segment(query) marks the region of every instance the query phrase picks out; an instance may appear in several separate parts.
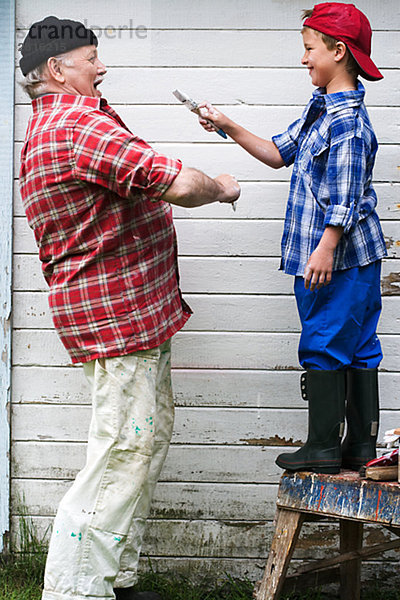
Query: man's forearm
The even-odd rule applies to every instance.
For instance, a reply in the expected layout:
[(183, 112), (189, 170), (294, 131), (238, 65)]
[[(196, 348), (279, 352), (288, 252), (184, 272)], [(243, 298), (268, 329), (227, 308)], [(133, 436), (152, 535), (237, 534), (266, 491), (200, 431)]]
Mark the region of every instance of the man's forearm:
[(174, 181), (161, 198), (170, 203), (188, 208), (192, 208), (215, 202), (232, 202), (239, 196), (240, 190), (238, 185), (231, 176), (223, 175), (213, 179), (197, 169), (189, 168), (183, 168)]

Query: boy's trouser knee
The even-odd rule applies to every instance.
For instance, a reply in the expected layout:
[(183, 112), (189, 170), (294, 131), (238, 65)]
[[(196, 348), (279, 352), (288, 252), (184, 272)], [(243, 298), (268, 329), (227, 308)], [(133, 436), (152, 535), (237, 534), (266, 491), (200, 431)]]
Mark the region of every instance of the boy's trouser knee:
[(295, 294), (302, 327), (302, 332), (299, 345), (299, 361), (304, 369), (330, 370), (341, 369), (349, 367), (358, 368), (377, 368), (382, 358), (381, 346), (376, 331), (381, 309), (380, 276), (380, 260), (367, 266), (333, 272), (330, 284), (312, 292), (304, 289), (304, 281), (302, 277), (295, 277)]
[(124, 572), (119, 575), (117, 585), (132, 585), (135, 580), (145, 521), (148, 515), (153, 491), (167, 453), (173, 427), (174, 411), (170, 375), (170, 341), (160, 347), (119, 357), (95, 360), (83, 367), (93, 389), (93, 411), (89, 434), (86, 464), (61, 502), (54, 524), (46, 569), (43, 599), (66, 599), (111, 598), (121, 564)]

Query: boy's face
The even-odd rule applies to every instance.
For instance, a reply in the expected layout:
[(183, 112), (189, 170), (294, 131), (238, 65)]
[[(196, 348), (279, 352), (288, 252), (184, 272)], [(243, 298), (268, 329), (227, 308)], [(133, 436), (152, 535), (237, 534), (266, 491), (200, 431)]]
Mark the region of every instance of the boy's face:
[(337, 49), (329, 50), (320, 36), (318, 32), (306, 27), (302, 33), (305, 52), (300, 62), (308, 68), (313, 86), (329, 88), (329, 83), (333, 80), (337, 67), (337, 63), (334, 58)]

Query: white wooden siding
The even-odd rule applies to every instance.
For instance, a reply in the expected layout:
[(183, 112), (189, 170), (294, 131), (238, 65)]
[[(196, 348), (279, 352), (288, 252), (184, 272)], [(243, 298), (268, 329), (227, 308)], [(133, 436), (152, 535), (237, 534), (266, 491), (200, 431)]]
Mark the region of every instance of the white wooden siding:
[[(204, 0), (189, 6), (182, 0), (115, 1), (110, 15), (108, 3), (70, 0), (67, 11), (63, 2), (17, 0), (17, 42), (22, 40), (30, 23), (51, 14), (114, 29), (115, 39), (107, 39), (102, 29), (98, 51), (109, 69), (101, 91), (133, 130), (163, 152), (212, 175), (227, 171), (238, 176), (243, 190), (236, 213), (224, 205), (174, 210), (179, 241), (182, 290), (196, 313), (174, 340), (173, 373), (177, 413), (173, 442), (156, 493), (145, 549), (154, 566), (200, 575), (229, 573), (254, 578), (260, 574), (271, 538), (276, 488), (281, 472), (273, 461), (282, 448), (295, 445), (306, 438), (306, 406), (298, 394), (299, 369), (297, 359), (299, 324), (292, 292), (292, 278), (279, 272), (280, 238), (291, 170), (270, 170), (232, 143), (204, 132), (190, 113), (177, 104), (171, 92), (177, 87), (198, 99), (208, 99), (259, 135), (268, 137), (284, 129), (301, 111), (313, 90), (301, 64), (300, 14), (304, 1), (242, 0)], [(13, 524), (17, 524), (22, 498), (39, 529), (45, 532), (63, 494), (83, 464), (90, 408), (88, 388), (80, 368), (72, 366), (53, 329), (32, 232), (27, 227), (16, 182), (14, 197), (13, 390), (13, 448), (12, 471)], [(367, 104), (380, 144), (375, 173), (381, 218), (390, 256), (383, 263), (384, 308), (379, 328), (385, 355), (381, 372), (382, 430), (400, 424), (400, 256), (399, 85), (399, 56), (392, 50), (399, 45), (400, 21), (398, 0), (363, 0), (356, 4), (369, 16), (374, 30), (373, 55), (386, 78), (380, 83), (365, 82)], [(295, 559), (322, 556), (338, 542), (332, 524), (308, 526)], [(16, 173), (30, 106), (19, 87), (16, 92), (15, 153)], [(377, 572), (386, 579), (392, 575), (398, 553), (392, 552), (385, 563), (368, 563), (363, 575), (367, 579)], [(146, 25), (147, 39), (139, 40), (123, 26)], [(378, 533), (371, 528), (366, 537), (371, 544)]]

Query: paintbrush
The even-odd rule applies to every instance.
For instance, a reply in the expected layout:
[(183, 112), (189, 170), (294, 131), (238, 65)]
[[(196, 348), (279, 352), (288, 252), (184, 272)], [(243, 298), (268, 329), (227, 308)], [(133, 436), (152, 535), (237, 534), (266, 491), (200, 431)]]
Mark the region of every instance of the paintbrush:
[[(187, 95), (177, 89), (172, 92), (174, 96), (192, 112), (204, 118), (201, 114), (201, 109), (199, 108), (199, 104)], [(218, 127), (209, 119), (205, 119), (209, 125), (211, 125), (218, 134), (225, 139), (227, 139), (227, 135), (223, 129)], [(232, 209), (236, 212), (236, 202), (232, 202)]]

